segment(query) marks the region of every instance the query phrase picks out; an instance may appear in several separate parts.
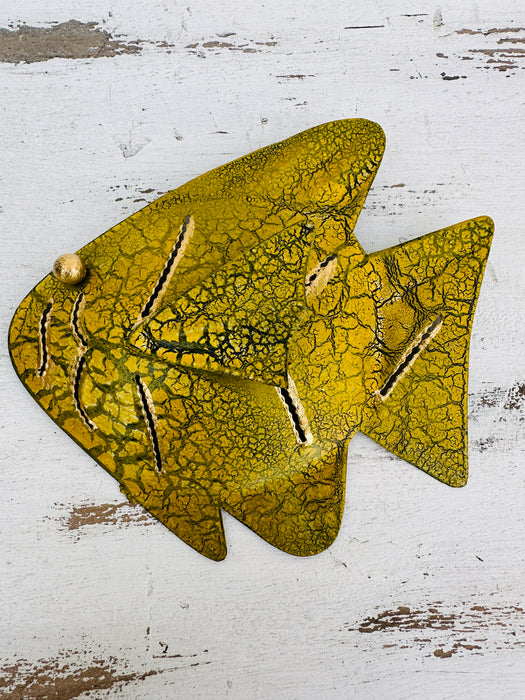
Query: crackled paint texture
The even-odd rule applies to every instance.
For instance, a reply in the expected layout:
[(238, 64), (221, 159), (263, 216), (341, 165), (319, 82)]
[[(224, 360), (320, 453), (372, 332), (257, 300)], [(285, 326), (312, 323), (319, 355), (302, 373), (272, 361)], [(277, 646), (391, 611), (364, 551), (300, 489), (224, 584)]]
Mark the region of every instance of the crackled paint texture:
[(462, 486), (467, 480), (467, 355), (473, 313), (492, 236), (492, 221), (483, 216), (367, 256), (352, 231), (383, 154), (384, 136), (380, 126), (359, 118), (320, 125), (205, 174), (152, 203), (79, 251), (90, 272), (78, 287), (66, 287), (49, 274), (19, 306), (10, 330), (11, 356), (20, 378), (47, 414), (118, 480), (127, 498), (141, 504), (182, 539), (207, 557), (218, 560), (227, 554), (220, 509), (233, 515), (275, 546), (298, 556), (321, 552), (334, 540), (342, 520), (347, 444), (358, 429), (404, 459), (449, 485)]

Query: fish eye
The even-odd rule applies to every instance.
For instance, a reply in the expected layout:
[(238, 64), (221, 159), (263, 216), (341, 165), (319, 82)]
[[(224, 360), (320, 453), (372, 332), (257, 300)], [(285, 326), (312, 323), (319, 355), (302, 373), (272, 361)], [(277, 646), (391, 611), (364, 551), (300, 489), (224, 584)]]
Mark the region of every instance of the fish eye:
[(83, 260), (76, 254), (63, 254), (56, 259), (53, 266), (53, 274), (57, 280), (68, 285), (77, 285), (85, 279), (87, 272), (87, 268)]

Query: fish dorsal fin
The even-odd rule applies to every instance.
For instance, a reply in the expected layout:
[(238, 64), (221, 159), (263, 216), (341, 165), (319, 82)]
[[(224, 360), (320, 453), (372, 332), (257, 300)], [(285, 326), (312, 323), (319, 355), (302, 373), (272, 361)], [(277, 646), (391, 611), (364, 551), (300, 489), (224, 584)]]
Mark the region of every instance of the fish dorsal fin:
[(396, 247), (369, 256), (370, 275), (377, 308), (380, 333), (375, 397), (364, 418), (361, 431), (393, 453), (451, 486), (463, 486), (468, 478), (467, 451), (467, 407), (468, 351), (474, 311), (493, 232), (493, 222), (487, 217), (480, 217), (427, 235)]
[(305, 281), (305, 267), (315, 230), (304, 218), (264, 243), (250, 250), (211, 275), (168, 306), (160, 309), (142, 322), (132, 332), (129, 339), (132, 345), (169, 363), (200, 370), (215, 371), (279, 386), (287, 387), (287, 362), (288, 342), (301, 315), (306, 310)]

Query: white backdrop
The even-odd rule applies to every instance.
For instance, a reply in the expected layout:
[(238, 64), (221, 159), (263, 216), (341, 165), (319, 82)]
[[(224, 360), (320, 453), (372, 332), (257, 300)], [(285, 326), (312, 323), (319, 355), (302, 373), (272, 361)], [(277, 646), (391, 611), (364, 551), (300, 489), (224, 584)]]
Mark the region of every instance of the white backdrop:
[[(23, 55), (20, 36), (0, 32), (0, 119), (1, 351), (0, 698), (155, 698), (519, 698), (525, 686), (525, 531), (523, 441), (525, 378), (523, 355), (525, 10), (520, 0), (435, 3), (401, 0), (361, 2), (178, 0), (2, 0), (0, 28), (49, 27), (75, 19), (56, 33), (29, 31), (30, 45)], [(359, 435), (350, 445), (345, 516), (339, 537), (330, 549), (314, 558), (298, 559), (275, 550), (230, 517), (225, 516), (229, 556), (220, 564), (202, 558), (139, 508), (124, 503), (117, 484), (49, 420), (25, 391), (10, 366), (5, 339), (10, 318), (21, 299), (48, 271), (58, 254), (75, 250), (162, 193), (215, 166), (321, 122), (355, 115), (375, 120), (386, 130), (387, 151), (355, 233), (367, 251), (379, 249), (483, 213), (495, 219), (496, 232), (474, 324), (470, 378), (470, 481), (463, 490), (446, 487)]]

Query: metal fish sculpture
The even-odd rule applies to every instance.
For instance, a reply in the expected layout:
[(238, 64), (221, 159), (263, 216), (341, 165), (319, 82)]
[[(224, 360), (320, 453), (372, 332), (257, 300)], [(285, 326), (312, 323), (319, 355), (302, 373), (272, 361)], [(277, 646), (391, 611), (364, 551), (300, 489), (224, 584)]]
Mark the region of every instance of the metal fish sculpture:
[(467, 479), (467, 357), (473, 315), (494, 226), (487, 216), (469, 220), (379, 252), (366, 255), (352, 232), (384, 151), (384, 135), (379, 125), (357, 118), (321, 125), (255, 152), (205, 174), (153, 202), (72, 255), (59, 258), (53, 271), (21, 302), (10, 327), (11, 358), (23, 384), (52, 419), (119, 482), (127, 498), (142, 505), (190, 546), (211, 559), (222, 560), (227, 552), (220, 511), (225, 510), (275, 546), (294, 555), (312, 555), (329, 547), (339, 530), (343, 510), (347, 444), (359, 430), (395, 454), (451, 486), (463, 486)]

